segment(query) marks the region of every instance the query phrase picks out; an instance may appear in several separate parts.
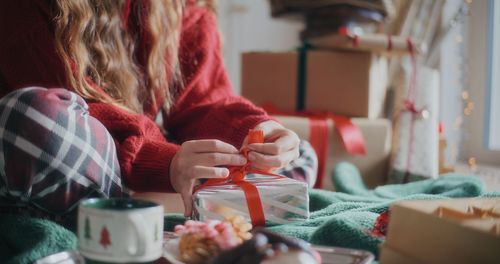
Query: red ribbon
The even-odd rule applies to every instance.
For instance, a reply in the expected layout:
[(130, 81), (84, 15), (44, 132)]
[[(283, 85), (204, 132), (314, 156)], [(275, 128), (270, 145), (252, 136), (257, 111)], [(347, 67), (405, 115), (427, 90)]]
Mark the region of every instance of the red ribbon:
[(403, 179), (403, 183), (407, 183), (409, 180), (410, 172), (411, 168), (411, 164), (413, 153), (414, 134), (415, 122), (417, 120), (417, 116), (423, 111), (417, 109), (415, 104), (417, 75), (416, 52), (415, 46), (411, 38), (407, 38), (407, 46), (410, 53), (410, 57), (412, 65), (412, 71), (411, 76), (407, 98), (404, 102), (404, 110), (411, 113), (411, 119), (408, 143), (408, 151), (406, 163), (406, 169), (405, 174)]
[(323, 187), (324, 172), (325, 172), (328, 155), (328, 146), (329, 148), (328, 140), (329, 136), (328, 125), (328, 120), (323, 118), (319, 118), (311, 117), (309, 119), (310, 137), (309, 141), (316, 153), (318, 158), (318, 166), (317, 179), (314, 187), (319, 188)]
[(358, 35), (353, 35), (352, 38), (352, 43), (353, 47), (357, 48), (358, 46), (359, 48), (360, 40), (360, 39)]
[(291, 112), (279, 111), (271, 104), (269, 103), (264, 105), (264, 109), (270, 114), (277, 115), (298, 116), (308, 118), (309, 122), (310, 136), (309, 141), (314, 149), (318, 157), (318, 171), (316, 184), (313, 187), (322, 189), (328, 155), (329, 140), (328, 121), (331, 120), (335, 124), (335, 128), (339, 134), (347, 153), (354, 155), (366, 155), (366, 147), (363, 136), (360, 129), (354, 124), (350, 118), (333, 114), (326, 112), (304, 111), (305, 112)]
[[(250, 169), (250, 163), (248, 162), (244, 166), (231, 168), (229, 177), (225, 179), (210, 179), (200, 186), (197, 190), (210, 186), (217, 186), (221, 185), (234, 184), (240, 187), (244, 192), (252, 225), (255, 226), (265, 226), (265, 217), (261, 199), (257, 187), (251, 183), (245, 180), (245, 176), (250, 173), (274, 176), (285, 178), (283, 176), (260, 170)], [(259, 143), (264, 143), (264, 135), (262, 130), (250, 130), (248, 136), (248, 144)], [(248, 149), (244, 148), (241, 153), (246, 157), (248, 156)]]

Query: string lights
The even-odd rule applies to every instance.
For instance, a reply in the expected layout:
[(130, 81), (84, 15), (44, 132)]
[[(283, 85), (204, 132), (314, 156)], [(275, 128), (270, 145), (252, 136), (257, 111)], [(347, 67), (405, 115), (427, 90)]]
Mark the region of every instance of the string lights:
[[(462, 32), (458, 34), (455, 38), (456, 43), (459, 44), (462, 61), (460, 65), (461, 69), (461, 74), (458, 76), (462, 76), (461, 81), (463, 85), (462, 97), (463, 113), (462, 111), (464, 117), (460, 116), (456, 118), (461, 120), (462, 125), (464, 121), (467, 122), (467, 119), (470, 118), (474, 110), (475, 104), (470, 95), (470, 78), (468, 78), (468, 74), (467, 59), (468, 59), (466, 54), (463, 35), (466, 27), (462, 26), (461, 29)], [(469, 168), (472, 172), (476, 172), (478, 167), (476, 157), (471, 156), (467, 159)], [(464, 0), (465, 4), (466, 4), (467, 16), (470, 16), (471, 5), (474, 0)]]
[[(471, 116), (475, 108), (475, 104), (470, 93), (470, 81), (468, 77), (468, 69), (467, 65), (468, 59), (465, 47), (466, 43), (465, 38), (466, 35), (464, 23), (467, 17), (470, 16), (471, 5), (474, 0), (463, 0), (458, 12), (458, 16), (456, 16), (452, 19), (453, 25), (459, 25), (457, 34), (455, 35), (454, 40), (458, 48), (458, 54), (459, 60), (457, 64), (453, 65), (456, 70), (456, 75), (459, 78), (458, 83), (461, 87), (462, 91), (460, 100), (463, 108), (459, 115), (455, 118), (452, 129), (458, 132), (456, 133), (463, 133), (461, 129), (463, 125)], [(455, 161), (458, 160), (460, 147), (459, 142), (450, 143), (450, 152), (451, 160)], [(477, 170), (477, 163), (475, 157), (468, 157), (466, 159), (470, 170), (474, 172)], [(467, 137), (461, 136), (462, 141)]]

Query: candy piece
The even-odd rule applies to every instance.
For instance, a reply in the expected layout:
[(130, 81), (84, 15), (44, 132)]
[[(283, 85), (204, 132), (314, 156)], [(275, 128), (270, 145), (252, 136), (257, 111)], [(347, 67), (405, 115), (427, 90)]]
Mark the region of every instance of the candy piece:
[(249, 231), (252, 227), (241, 217), (230, 217), (228, 221), (222, 221), (213, 220), (205, 222), (194, 221), (190, 220), (186, 221), (184, 225), (177, 225), (174, 229), (177, 234), (180, 235), (179, 249), (180, 255), (182, 261), (191, 264), (205, 263), (210, 259), (219, 254), (221, 251), (231, 249), (235, 247), (251, 237)]
[(230, 223), (223, 222), (214, 220), (205, 222), (201, 222), (189, 220), (183, 226), (181, 225), (176, 226), (174, 229), (176, 233), (182, 236), (189, 234), (195, 234), (199, 236), (204, 239), (208, 239), (214, 241), (219, 248), (223, 250), (231, 248), (240, 244), (241, 239), (238, 237)]
[(214, 228), (217, 232), (217, 234), (213, 237), (212, 237), (217, 243), (223, 251), (224, 250), (229, 249), (241, 244), (241, 240), (237, 235), (231, 224), (224, 222), (220, 222), (214, 226)]
[(252, 228), (252, 225), (245, 220), (242, 216), (237, 215), (233, 215), (233, 216), (226, 217), (225, 222), (227, 222), (231, 224), (236, 234), (240, 240), (239, 243), (241, 243), (251, 238), (252, 238), (252, 234), (250, 232)]
[(220, 249), (216, 242), (210, 239), (204, 237), (201, 234), (189, 233), (181, 236), (179, 244), (180, 258), (183, 262), (193, 264), (198, 264), (205, 263), (207, 259), (209, 259), (220, 253)]

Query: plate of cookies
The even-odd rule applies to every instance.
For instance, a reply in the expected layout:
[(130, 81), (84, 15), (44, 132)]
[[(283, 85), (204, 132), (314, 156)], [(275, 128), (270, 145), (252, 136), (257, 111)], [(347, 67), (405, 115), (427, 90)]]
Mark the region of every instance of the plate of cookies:
[[(273, 233), (264, 229), (255, 229), (251, 232), (252, 226), (239, 216), (234, 216), (221, 221), (215, 220), (211, 220), (204, 222), (189, 220), (182, 225), (177, 225), (174, 232), (164, 232), (164, 258), (173, 264), (228, 263), (290, 263), (290, 258), (294, 258), (293, 263), (320, 263), (320, 258), (318, 253), (311, 249), (309, 245), (303, 241), (289, 238)], [(275, 262), (280, 258), (285, 262)]]
[(263, 263), (270, 264), (283, 263), (287, 264), (294, 263), (307, 263), (368, 264), (374, 260), (374, 255), (368, 251), (335, 247), (317, 246), (312, 245), (302, 240), (283, 236), (262, 228), (254, 228), (240, 216), (232, 216), (222, 221), (214, 220), (203, 222), (188, 220), (182, 225), (176, 225), (174, 232), (164, 232), (164, 258), (173, 264), (189, 264), (210, 263), (214, 264), (231, 263)]
[(262, 228), (254, 228), (240, 216), (233, 216), (222, 221), (214, 220), (203, 222), (188, 220), (182, 225), (176, 225), (174, 232), (164, 232), (164, 258), (173, 264), (193, 264), (210, 263), (214, 264), (231, 263), (256, 263), (275, 264), (283, 263), (287, 264), (294, 263), (337, 263), (341, 264), (360, 263), (371, 263), (375, 257), (367, 251), (330, 247), (315, 247), (302, 240), (291, 238), (277, 234)]

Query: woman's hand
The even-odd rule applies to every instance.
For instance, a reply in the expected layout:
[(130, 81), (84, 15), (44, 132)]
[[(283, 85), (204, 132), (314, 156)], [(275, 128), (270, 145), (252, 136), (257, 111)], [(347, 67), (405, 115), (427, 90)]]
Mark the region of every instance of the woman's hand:
[(254, 129), (258, 129), (264, 131), (265, 143), (259, 144), (250, 144), (247, 146), (249, 150), (248, 158), (251, 162), (251, 166), (257, 169), (269, 171), (270, 170), (283, 167), (289, 164), (293, 160), (299, 157), (299, 146), (300, 140), (296, 133), (284, 127), (280, 124), (274, 121), (265, 121), (256, 126)]
[(185, 209), (185, 216), (190, 216), (192, 211), (192, 194), (196, 181), (203, 178), (225, 178), (229, 176), (229, 169), (216, 166), (241, 166), (246, 164), (246, 160), (233, 145), (218, 140), (195, 140), (189, 141), (182, 144), (180, 149), (173, 158), (170, 167), (170, 180), (173, 187), (182, 197)]

